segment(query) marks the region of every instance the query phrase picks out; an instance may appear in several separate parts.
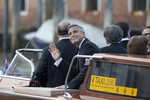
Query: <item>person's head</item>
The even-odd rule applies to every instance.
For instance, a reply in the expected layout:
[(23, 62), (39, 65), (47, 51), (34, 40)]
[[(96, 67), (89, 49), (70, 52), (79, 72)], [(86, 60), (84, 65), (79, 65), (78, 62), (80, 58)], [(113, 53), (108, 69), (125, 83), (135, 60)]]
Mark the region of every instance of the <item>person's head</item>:
[(121, 28), (119, 26), (115, 25), (111, 25), (107, 27), (104, 29), (104, 36), (106, 40), (106, 41), (108, 44), (120, 42), (123, 36), (123, 32)]
[(68, 32), (69, 38), (72, 43), (77, 46), (79, 46), (81, 42), (85, 37), (85, 33), (83, 27), (80, 26), (76, 24), (71, 24), (73, 25), (69, 25), (68, 28)]
[(124, 38), (128, 37), (129, 31), (129, 25), (125, 22), (119, 22), (114, 25), (116, 25), (120, 27), (123, 31), (123, 38)]
[(68, 21), (65, 20), (61, 21), (58, 25), (58, 35), (61, 36), (67, 36), (68, 34), (68, 30), (67, 29), (70, 24)]
[(146, 39), (147, 38), (141, 35), (139, 36), (132, 36), (129, 40), (127, 46), (127, 53), (130, 54), (144, 55), (148, 54), (147, 53), (147, 48), (148, 40)]
[(150, 43), (150, 26), (148, 26), (145, 28), (144, 29), (142, 33), (142, 35), (146, 37), (149, 43)]

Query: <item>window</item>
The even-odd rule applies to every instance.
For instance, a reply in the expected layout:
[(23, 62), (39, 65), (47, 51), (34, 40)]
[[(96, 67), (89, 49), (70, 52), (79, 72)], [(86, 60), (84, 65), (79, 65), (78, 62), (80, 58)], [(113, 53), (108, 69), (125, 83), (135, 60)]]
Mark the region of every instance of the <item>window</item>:
[(132, 3), (133, 1), (132, 7), (133, 5), (133, 10), (136, 11), (141, 10), (143, 10), (141, 11), (146, 10), (146, 0), (133, 0)]
[[(131, 64), (121, 63), (108, 61), (102, 60), (100, 61), (96, 61), (93, 63), (91, 72), (89, 76), (87, 86), (86, 86), (88, 90), (92, 91), (109, 93), (113, 93), (121, 95), (138, 97), (140, 98), (147, 99), (145, 98), (150, 99), (150, 92), (149, 87), (150, 81), (150, 77), (148, 77), (150, 72), (150, 67), (141, 65)], [(120, 92), (123, 91), (125, 92)], [(126, 92), (127, 91), (129, 92)]]
[(40, 58), (42, 53), (42, 50), (38, 49), (38, 50), (31, 49), (31, 50), (29, 49), (25, 50), (27, 49), (23, 49), (21, 50), (20, 48), (19, 52), (17, 52), (12, 61), (10, 64), (10, 65), (6, 72), (6, 75), (13, 76), (21, 77), (26, 78), (30, 78), (33, 72), (37, 67), (39, 63)]
[(82, 0), (82, 9), (83, 13), (85, 11), (101, 11), (101, 0)]
[(147, 2), (150, 0), (128, 0), (128, 6), (129, 4), (128, 8), (129, 12), (134, 11), (145, 11), (147, 8)]
[(18, 55), (14, 57), (16, 58), (14, 59), (12, 64), (11, 65), (11, 69), (7, 69), (9, 70), (7, 74), (11, 75), (9, 76), (14, 76), (26, 78), (30, 78), (31, 74), (31, 67), (30, 63), (26, 61), (26, 60), (22, 58)]
[(97, 0), (87, 0), (86, 5), (87, 6), (86, 10), (92, 10), (90, 11), (94, 10), (97, 10), (98, 6), (97, 8), (98, 4), (97, 6)]
[(28, 0), (21, 0), (21, 2), (20, 6), (21, 6), (20, 10), (20, 14), (23, 16), (29, 15), (28, 14)]

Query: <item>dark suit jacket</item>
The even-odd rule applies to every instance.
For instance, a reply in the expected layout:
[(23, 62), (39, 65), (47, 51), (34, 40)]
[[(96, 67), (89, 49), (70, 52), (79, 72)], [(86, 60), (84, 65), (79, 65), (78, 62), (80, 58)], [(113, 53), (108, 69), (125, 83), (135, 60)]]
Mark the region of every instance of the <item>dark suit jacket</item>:
[(120, 45), (122, 44), (118, 43), (113, 43), (109, 46), (103, 47), (100, 49), (100, 53), (114, 53), (123, 54), (127, 54), (127, 52), (125, 48)]
[[(48, 87), (52, 87), (59, 86), (64, 84), (67, 72), (64, 72), (63, 70), (56, 68), (58, 67), (54, 65), (55, 62), (50, 53), (48, 50), (48, 46), (43, 49), (43, 53), (40, 59), (39, 65), (38, 66), (34, 73), (34, 76), (38, 77), (38, 79), (43, 87), (47, 86)], [(62, 39), (64, 40), (60, 40), (57, 44), (56, 42), (56, 47), (60, 50), (61, 54), (61, 57), (70, 64), (71, 60), (72, 60), (73, 56), (77, 54), (77, 48), (71, 43), (69, 39)], [(68, 70), (69, 65), (67, 65), (66, 64), (65, 69)], [(71, 76), (69, 80), (70, 80), (76, 76)]]
[(123, 40), (125, 41), (121, 41), (120, 43), (126, 50), (127, 48), (128, 40)]
[[(70, 75), (74, 73), (76, 74), (77, 71), (77, 73), (78, 73), (76, 77), (77, 78), (75, 78), (68, 83), (68, 87), (71, 88), (79, 88), (79, 86), (83, 83), (84, 79), (85, 76), (88, 68), (87, 66), (84, 66), (85, 60), (86, 59), (80, 58), (77, 60), (76, 66), (73, 66), (71, 71), (70, 74)], [(79, 55), (94, 55), (92, 54), (97, 53), (99, 52), (99, 48), (93, 43), (89, 40), (87, 39), (85, 39), (82, 44), (78, 52), (79, 52)], [(64, 65), (62, 64), (66, 61), (62, 61), (61, 64)], [(76, 73), (75, 70), (75, 68), (76, 69)], [(63, 68), (62, 66), (61, 68)]]

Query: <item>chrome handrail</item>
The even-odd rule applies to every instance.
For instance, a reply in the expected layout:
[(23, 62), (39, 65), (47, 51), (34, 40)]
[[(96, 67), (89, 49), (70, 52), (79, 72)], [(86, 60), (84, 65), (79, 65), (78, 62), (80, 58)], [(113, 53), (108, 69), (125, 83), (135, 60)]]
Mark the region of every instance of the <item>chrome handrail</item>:
[(76, 57), (77, 58), (91, 58), (89, 59), (98, 58), (104, 58), (101, 56), (96, 56), (92, 55), (94, 56), (86, 55), (75, 55), (72, 59), (71, 63), (69, 67), (68, 72), (66, 76), (65, 83), (65, 91), (64, 95), (68, 94), (67, 91), (67, 84), (69, 76), (73, 63)]

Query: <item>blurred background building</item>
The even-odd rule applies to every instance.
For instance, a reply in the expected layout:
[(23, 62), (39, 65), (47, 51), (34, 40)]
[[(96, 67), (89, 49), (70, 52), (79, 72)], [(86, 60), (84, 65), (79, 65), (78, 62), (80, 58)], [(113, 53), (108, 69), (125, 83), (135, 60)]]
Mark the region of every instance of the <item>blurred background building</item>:
[[(73, 18), (78, 19), (93, 25), (102, 29), (108, 25), (116, 23), (120, 21), (124, 21), (128, 23), (130, 27), (135, 33), (140, 34), (140, 33), (145, 26), (150, 25), (150, 1), (148, 0), (0, 0), (0, 33), (1, 43), (0, 41), (1, 50), (4, 54), (3, 53), (4, 58), (8, 58), (8, 56), (9, 56), (7, 52), (11, 51), (12, 55), (13, 54), (17, 48), (21, 48), (25, 47), (25, 46), (26, 42), (22, 41), (22, 35), (31, 31), (35, 31), (41, 26), (43, 22), (49, 19), (53, 19), (54, 21), (54, 26), (52, 26), (56, 31), (55, 27), (60, 20), (68, 18)], [(102, 35), (102, 32), (98, 33)]]
[[(68, 15), (64, 16), (65, 17), (69, 17), (74, 18), (81, 19), (94, 25), (98, 26), (102, 28), (104, 24), (104, 21), (106, 14), (110, 13), (107, 10), (108, 6), (111, 5), (112, 7), (110, 8), (111, 14), (111, 19), (112, 19), (111, 23), (115, 23), (119, 21), (124, 21), (128, 22), (131, 27), (135, 29), (141, 29), (150, 23), (149, 21), (150, 5), (150, 0), (18, 0), (17, 2), (21, 1), (20, 16), (20, 22), (19, 24), (21, 29), (27, 29), (33, 27), (37, 27), (38, 25), (38, 20), (39, 16), (38, 14), (41, 7), (42, 11), (40, 12), (42, 20), (43, 21), (47, 19), (52, 18), (54, 13), (54, 5), (59, 5), (58, 6), (58, 10), (56, 6), (56, 10), (57, 9), (55, 13), (60, 12), (59, 9), (64, 8), (64, 13)], [(0, 29), (2, 30), (3, 21), (4, 7), (5, 9), (4, 4), (6, 0), (0, 0)], [(9, 12), (9, 20), (10, 24), (12, 22), (14, 2), (15, 0), (8, 0), (9, 4), (8, 6)], [(54, 4), (54, 2), (52, 1), (57, 1), (56, 4)], [(20, 3), (18, 3), (14, 5), (18, 5)], [(62, 7), (64, 6), (67, 7), (67, 8)], [(58, 3), (61, 2), (63, 3)]]

